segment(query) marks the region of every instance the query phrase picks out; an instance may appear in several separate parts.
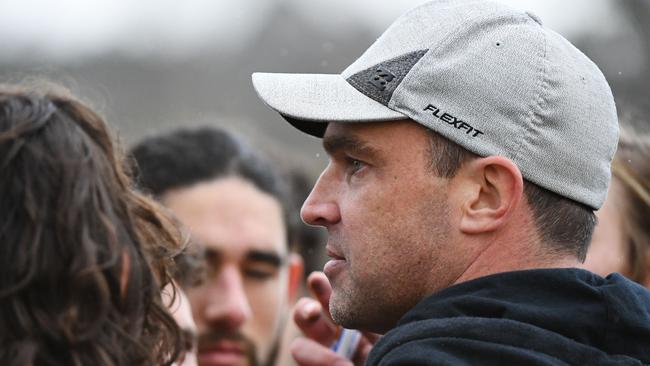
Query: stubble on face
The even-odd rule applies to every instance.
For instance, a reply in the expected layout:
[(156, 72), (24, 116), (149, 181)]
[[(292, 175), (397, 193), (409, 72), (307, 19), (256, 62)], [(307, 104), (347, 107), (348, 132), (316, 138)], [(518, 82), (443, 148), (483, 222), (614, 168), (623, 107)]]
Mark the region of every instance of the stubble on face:
[(226, 332), (214, 329), (204, 333), (200, 333), (198, 337), (198, 345), (199, 351), (206, 349), (215, 344), (226, 341), (241, 345), (242, 350), (245, 357), (246, 366), (255, 366), (259, 365), (257, 354), (257, 350), (253, 341), (245, 336), (239, 331)]
[(380, 136), (373, 136), (373, 132), (363, 139), (375, 142), (382, 138), (387, 139), (378, 147), (391, 150), (386, 154), (387, 165), (383, 174), (363, 176), (354, 191), (342, 196), (339, 204), (341, 212), (341, 222), (329, 229), (330, 243), (344, 253), (346, 261), (346, 270), (332, 280), (333, 292), (330, 302), (330, 311), (335, 321), (345, 327), (361, 329), (382, 333), (394, 326), (404, 313), (427, 295), (453, 281), (453, 259), (448, 251), (450, 226), (449, 217), (449, 207), (445, 193), (448, 180), (437, 177), (429, 168), (430, 156), (426, 147), (430, 140), (425, 130), (411, 123), (405, 127), (393, 121)]
[[(378, 225), (363, 236), (352, 239), (340, 238), (349, 245), (357, 245), (361, 241), (363, 247), (369, 248), (363, 259), (352, 256), (348, 261), (347, 279), (333, 293), (330, 308), (333, 319), (346, 328), (362, 329), (382, 333), (393, 327), (403, 315), (429, 293), (427, 283), (431, 275), (438, 275), (435, 270), (436, 264), (444, 259), (441, 246), (436, 243), (446, 243), (448, 236), (447, 204), (442, 199), (404, 212), (409, 221), (398, 218), (391, 219), (392, 223), (387, 225)], [(434, 220), (430, 215), (436, 215)]]
[[(188, 291), (193, 303), (194, 316), (200, 331), (199, 338), (199, 352), (207, 353), (221, 344), (227, 344), (223, 348), (236, 348), (236, 352), (243, 355), (238, 362), (243, 365), (273, 365), (288, 308), (284, 302), (285, 286), (287, 273), (284, 261), (286, 246), (286, 236), (281, 203), (275, 198), (261, 191), (251, 183), (236, 177), (226, 177), (167, 192), (163, 201), (192, 232), (193, 240), (204, 256), (204, 282)], [(212, 288), (219, 285), (223, 269), (227, 266), (234, 267), (238, 274), (240, 282), (233, 282), (233, 276), (229, 277), (230, 288), (240, 288), (236, 293), (225, 292), (216, 296), (210, 291), (225, 290), (225, 288)], [(222, 302), (235, 295), (240, 303), (236, 308), (240, 310), (246, 306), (250, 306), (251, 315), (245, 315), (231, 310)], [(216, 310), (208, 314), (205, 309), (212, 305)]]
[(214, 344), (224, 340), (240, 344), (244, 354), (244, 359), (245, 363), (241, 366), (275, 366), (280, 347), (280, 343), (283, 329), (286, 322), (286, 314), (283, 313), (280, 320), (280, 325), (276, 330), (274, 334), (267, 353), (264, 355), (260, 354), (260, 350), (252, 339), (243, 334), (240, 330), (229, 331), (225, 331), (218, 329), (210, 329), (206, 332), (198, 334), (198, 346), (199, 350), (208, 348)]

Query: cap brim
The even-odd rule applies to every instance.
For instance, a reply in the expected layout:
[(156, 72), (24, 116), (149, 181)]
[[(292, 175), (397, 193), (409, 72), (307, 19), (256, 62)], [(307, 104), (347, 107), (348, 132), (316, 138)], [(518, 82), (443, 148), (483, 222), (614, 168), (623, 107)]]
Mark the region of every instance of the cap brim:
[(253, 86), (261, 99), (269, 106), (278, 112), (290, 123), (298, 129), (313, 136), (322, 137), (329, 122), (373, 122), (399, 120), (408, 118), (404, 114), (394, 111), (361, 93), (352, 86), (341, 76), (337, 74), (294, 74), (272, 73), (253, 73), (252, 78)]

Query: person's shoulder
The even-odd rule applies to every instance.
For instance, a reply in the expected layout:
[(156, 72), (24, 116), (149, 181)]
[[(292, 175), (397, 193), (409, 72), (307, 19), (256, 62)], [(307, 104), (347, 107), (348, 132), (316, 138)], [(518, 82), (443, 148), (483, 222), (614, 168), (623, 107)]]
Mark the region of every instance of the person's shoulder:
[(643, 365), (640, 361), (628, 356), (612, 356), (595, 348), (572, 340), (559, 334), (520, 322), (508, 319), (493, 319), (470, 317), (456, 317), (458, 318), (424, 319), (399, 326), (386, 334), (375, 346), (369, 356), (366, 365), (386, 366), (391, 365), (515, 365), (525, 364), (546, 365), (571, 365), (578, 364), (601, 365)]

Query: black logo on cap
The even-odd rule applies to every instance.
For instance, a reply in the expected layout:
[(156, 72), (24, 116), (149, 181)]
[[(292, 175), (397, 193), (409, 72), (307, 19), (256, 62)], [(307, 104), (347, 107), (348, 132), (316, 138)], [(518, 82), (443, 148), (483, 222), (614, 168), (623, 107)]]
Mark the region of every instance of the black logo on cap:
[(422, 111), (430, 111), (432, 116), (437, 118), (448, 125), (453, 127), (458, 130), (463, 131), (467, 134), (473, 137), (477, 137), (485, 133), (479, 130), (467, 123), (448, 113), (441, 111), (438, 107), (428, 104)]
[(377, 88), (382, 91), (386, 89), (386, 85), (390, 82), (395, 79), (395, 75), (391, 71), (384, 67), (380, 67), (382, 68), (377, 68), (370, 78), (369, 83), (370, 83)]
[(387, 106), (393, 94), (405, 77), (417, 62), (429, 51), (425, 49), (411, 52), (386, 60), (364, 69), (346, 78), (346, 79), (355, 89), (372, 99), (386, 106)]

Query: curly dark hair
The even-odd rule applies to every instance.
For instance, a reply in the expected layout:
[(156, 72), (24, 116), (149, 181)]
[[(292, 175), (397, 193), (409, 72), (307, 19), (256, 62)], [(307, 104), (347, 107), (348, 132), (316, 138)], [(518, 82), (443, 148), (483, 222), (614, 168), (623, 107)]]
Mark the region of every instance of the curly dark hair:
[(61, 88), (48, 84), (37, 87), (0, 85), (0, 365), (170, 365), (177, 357), (182, 347), (180, 331), (161, 300), (161, 288), (169, 282), (174, 257), (183, 245), (178, 232), (156, 203), (134, 191), (121, 152), (101, 117)]

